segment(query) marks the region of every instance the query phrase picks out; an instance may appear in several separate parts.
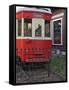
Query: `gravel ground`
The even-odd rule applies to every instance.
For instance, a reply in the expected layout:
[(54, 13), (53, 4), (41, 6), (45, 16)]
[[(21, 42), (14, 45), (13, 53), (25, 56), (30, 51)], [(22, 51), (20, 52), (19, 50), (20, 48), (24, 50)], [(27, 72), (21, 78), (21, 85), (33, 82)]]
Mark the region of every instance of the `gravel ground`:
[(64, 81), (63, 78), (62, 78), (56, 74), (52, 72), (50, 72), (50, 76), (48, 78), (48, 73), (46, 69), (44, 68), (30, 69), (32, 70), (28, 69), (30, 70), (25, 70), (20, 67), (22, 66), (16, 65), (16, 83), (31, 83), (44, 82), (49, 82), (60, 81)]

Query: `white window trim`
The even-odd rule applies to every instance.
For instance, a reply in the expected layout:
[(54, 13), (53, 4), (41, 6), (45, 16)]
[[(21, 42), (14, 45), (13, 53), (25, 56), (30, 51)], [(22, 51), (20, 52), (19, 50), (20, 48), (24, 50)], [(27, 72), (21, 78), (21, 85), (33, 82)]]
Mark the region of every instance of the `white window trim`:
[(22, 37), (24, 37), (24, 18), (22, 18)]
[[(52, 26), (51, 24), (52, 31), (51, 33), (52, 39), (52, 44), (55, 45), (63, 45), (62, 36), (62, 18), (57, 18), (59, 19), (55, 19), (51, 21)], [(57, 20), (61, 20), (61, 44), (55, 44), (54, 41), (54, 31), (53, 24), (54, 26), (53, 22), (55, 21), (59, 21)]]

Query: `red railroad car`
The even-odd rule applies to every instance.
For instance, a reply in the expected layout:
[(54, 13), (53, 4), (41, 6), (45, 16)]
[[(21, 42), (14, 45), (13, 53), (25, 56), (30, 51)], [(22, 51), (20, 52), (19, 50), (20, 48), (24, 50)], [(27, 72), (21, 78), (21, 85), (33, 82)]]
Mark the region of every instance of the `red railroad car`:
[(48, 62), (50, 61), (51, 53), (52, 43), (52, 39), (50, 35), (50, 23), (52, 14), (50, 9), (48, 8), (47, 7), (44, 11), (44, 9), (36, 8), (30, 8), (24, 7), (23, 10), (17, 11), (16, 14), (16, 53), (17, 59), (20, 58), (18, 59), (22, 61), (20, 62), (27, 62), (25, 63), (32, 62)]

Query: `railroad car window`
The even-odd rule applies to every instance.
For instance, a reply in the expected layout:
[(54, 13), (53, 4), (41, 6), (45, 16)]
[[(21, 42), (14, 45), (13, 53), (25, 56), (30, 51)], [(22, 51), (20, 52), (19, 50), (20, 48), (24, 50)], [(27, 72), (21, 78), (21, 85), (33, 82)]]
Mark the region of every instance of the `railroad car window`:
[(22, 30), (22, 20), (20, 19), (18, 19), (18, 36), (21, 36)]
[(58, 20), (53, 22), (54, 28), (54, 43), (57, 44), (61, 44), (61, 20)]
[(42, 27), (39, 23), (37, 27), (35, 30), (35, 36), (37, 37), (41, 37), (41, 35)]
[(46, 21), (45, 22), (45, 37), (50, 37), (50, 22)]
[(27, 37), (25, 36), (30, 37), (32, 36), (32, 19), (24, 19), (24, 36)]
[(35, 38), (41, 38), (45, 35), (43, 35), (44, 27), (44, 19), (42, 18), (34, 18), (33, 21), (33, 31), (34, 33), (33, 34)]

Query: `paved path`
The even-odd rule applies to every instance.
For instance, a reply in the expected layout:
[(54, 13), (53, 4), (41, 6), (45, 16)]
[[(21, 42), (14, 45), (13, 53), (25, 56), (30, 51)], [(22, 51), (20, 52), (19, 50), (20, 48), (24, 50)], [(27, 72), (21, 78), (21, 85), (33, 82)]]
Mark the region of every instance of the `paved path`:
[(16, 65), (16, 83), (29, 83), (42, 82), (46, 82), (59, 81), (63, 81), (62, 78), (54, 73), (51, 72), (49, 78), (48, 76), (48, 72), (45, 70), (47, 69), (41, 68), (29, 70), (23, 70), (20, 66)]

